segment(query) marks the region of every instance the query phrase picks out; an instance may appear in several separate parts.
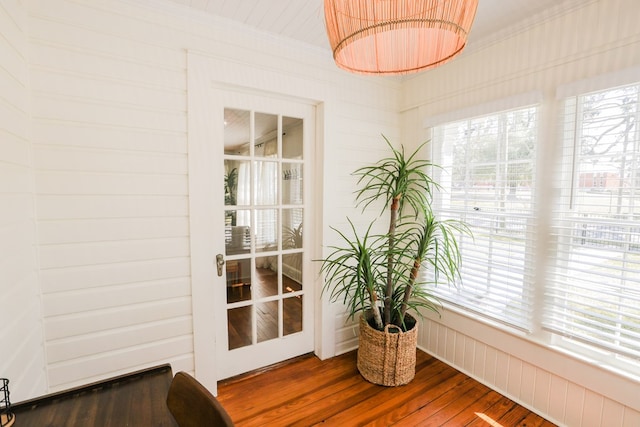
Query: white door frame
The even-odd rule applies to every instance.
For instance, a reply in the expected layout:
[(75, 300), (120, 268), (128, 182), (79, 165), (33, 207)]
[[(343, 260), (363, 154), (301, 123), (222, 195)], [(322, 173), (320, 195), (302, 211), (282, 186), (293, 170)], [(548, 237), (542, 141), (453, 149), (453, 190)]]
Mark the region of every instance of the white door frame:
[[(310, 259), (318, 259), (322, 257), (322, 158), (324, 111), (320, 88), (306, 81), (297, 82), (289, 77), (283, 77), (272, 70), (262, 70), (235, 62), (225, 62), (220, 59), (189, 52), (187, 56), (188, 102), (188, 155), (189, 175), (208, 177), (197, 182), (189, 179), (189, 195), (190, 217), (192, 313), (200, 313), (193, 318), (194, 341), (194, 368), (196, 378), (213, 393), (217, 394), (218, 375), (215, 367), (216, 353), (215, 325), (219, 322), (226, 322), (226, 313), (216, 313), (213, 280), (217, 275), (214, 259), (216, 252), (224, 253), (224, 247), (217, 249), (214, 237), (213, 224), (207, 214), (215, 209), (214, 195), (220, 180), (210, 176), (212, 172), (207, 160), (223, 151), (222, 146), (214, 147), (208, 142), (217, 140), (217, 128), (211, 121), (210, 98), (214, 88), (267, 95), (309, 103), (316, 106), (316, 135), (310, 165), (315, 173), (313, 207), (314, 228), (306, 235), (314, 241), (310, 251)], [(314, 288), (314, 325), (315, 337), (314, 350), (321, 358), (333, 356), (335, 345), (334, 317), (326, 298), (320, 296), (322, 285), (318, 263), (313, 263), (311, 269), (313, 276), (309, 282)], [(240, 69), (244, 67), (248, 72), (261, 76), (251, 84), (239, 81), (245, 75)], [(211, 331), (207, 335), (201, 331)], [(297, 88), (299, 93), (292, 93)]]

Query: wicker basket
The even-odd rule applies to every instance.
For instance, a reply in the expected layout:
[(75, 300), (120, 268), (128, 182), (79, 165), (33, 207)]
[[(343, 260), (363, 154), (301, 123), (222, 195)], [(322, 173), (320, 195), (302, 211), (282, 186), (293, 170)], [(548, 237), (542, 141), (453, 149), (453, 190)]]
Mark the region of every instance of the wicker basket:
[[(360, 327), (359, 346), (357, 354), (357, 366), (360, 373), (367, 381), (384, 386), (397, 386), (409, 383), (414, 378), (415, 374), (417, 339), (417, 323), (408, 332), (401, 332), (395, 325), (387, 325), (384, 332), (377, 330), (369, 325), (364, 314), (360, 319)], [(395, 328), (399, 330), (391, 333), (390, 328)]]

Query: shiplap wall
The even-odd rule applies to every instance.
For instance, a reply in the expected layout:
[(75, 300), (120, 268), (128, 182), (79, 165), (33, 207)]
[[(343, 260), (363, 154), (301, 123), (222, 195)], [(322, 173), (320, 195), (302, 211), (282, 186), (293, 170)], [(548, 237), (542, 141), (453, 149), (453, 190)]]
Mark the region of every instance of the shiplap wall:
[(44, 354), (36, 262), (36, 236), (31, 149), (29, 139), (29, 97), (27, 23), (26, 6), (20, 0), (8, 0), (0, 2), (0, 376), (10, 379), (11, 399), (15, 401), (46, 391), (46, 378), (44, 374)]
[[(569, 10), (559, 7), (546, 11), (544, 17), (532, 17), (529, 25), (512, 32), (508, 29), (445, 66), (407, 80), (404, 84), (402, 102), (403, 126), (422, 130), (435, 117), (446, 118), (448, 114), (538, 91), (543, 98), (542, 119), (544, 130), (540, 140), (539, 163), (545, 168), (541, 173), (550, 176), (557, 144), (554, 111), (560, 111), (555, 91), (559, 86), (640, 65), (640, 29), (637, 19), (640, 14), (640, 2), (633, 0), (590, 0), (573, 4)], [(425, 350), (557, 423), (570, 426), (640, 426), (640, 383), (636, 380), (602, 369), (596, 365), (545, 347), (542, 340), (535, 341), (514, 332), (506, 333), (499, 328), (455, 313), (445, 313), (442, 318), (425, 323), (419, 343)], [(551, 203), (543, 197), (549, 192), (542, 191), (542, 203)]]
[(167, 361), (177, 370), (192, 370), (191, 303), (190, 299), (186, 133), (185, 54), (178, 43), (167, 43), (173, 29), (164, 30), (153, 16), (125, 16), (118, 8), (118, 2), (35, 1), (30, 3), (29, 37), (31, 53), (32, 123), (43, 314), (50, 390), (55, 390)]
[[(234, 83), (260, 89), (264, 79), (275, 75), (287, 94), (295, 94), (297, 85), (313, 84), (327, 106), (319, 133), (325, 137), (324, 158), (324, 220), (331, 225), (353, 211), (351, 190), (340, 181), (360, 164), (375, 155), (370, 148), (373, 140), (384, 150), (380, 132), (393, 136), (399, 134), (399, 82), (353, 77), (336, 69), (328, 54), (192, 12), (173, 3), (130, 0), (31, 0), (29, 4), (29, 40), (32, 95), (32, 121), (42, 302), (49, 386), (52, 391), (163, 362), (170, 362), (175, 370), (193, 371), (193, 349), (188, 216), (187, 101), (187, 49), (223, 59)], [(336, 351), (331, 322), (318, 339), (325, 355), (330, 356)], [(318, 309), (321, 316), (334, 311), (325, 301)], [(237, 73), (229, 65), (235, 62), (243, 64)]]
[[(422, 349), (513, 400), (559, 425), (570, 426), (634, 427), (640, 425), (640, 413), (636, 409), (640, 395), (640, 385), (635, 381), (598, 369), (579, 359), (569, 357), (561, 352), (549, 350), (539, 343), (526, 341), (516, 335), (493, 329), (490, 325), (481, 324), (458, 313), (447, 312), (440, 318), (429, 316), (430, 320), (423, 323), (419, 332), (419, 345)], [(585, 381), (596, 385), (591, 387), (584, 386)]]

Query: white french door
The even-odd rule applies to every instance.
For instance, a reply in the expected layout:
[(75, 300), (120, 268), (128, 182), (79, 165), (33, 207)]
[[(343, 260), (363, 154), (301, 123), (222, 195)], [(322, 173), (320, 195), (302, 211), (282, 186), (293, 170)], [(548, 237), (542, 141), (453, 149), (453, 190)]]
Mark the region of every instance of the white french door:
[[(306, 230), (312, 228), (312, 173), (311, 151), (315, 130), (315, 108), (310, 104), (242, 92), (212, 91), (210, 102), (211, 137), (209, 149), (198, 151), (206, 157), (196, 160), (200, 166), (190, 171), (191, 189), (201, 180), (210, 180), (210, 202), (190, 204), (192, 209), (205, 209), (197, 215), (210, 220), (201, 230), (211, 230), (211, 234), (195, 235), (192, 228), (192, 239), (203, 241), (201, 246), (192, 242), (192, 250), (213, 250), (208, 256), (194, 257), (215, 264), (210, 281), (202, 281), (192, 286), (213, 286), (213, 292), (194, 292), (194, 298), (198, 295), (208, 296), (214, 300), (207, 303), (194, 302), (194, 327), (197, 367), (205, 357), (215, 364), (216, 378), (219, 380), (313, 351), (313, 279), (309, 268), (311, 243)], [(215, 340), (215, 344), (196, 345), (208, 339)], [(214, 316), (206, 313), (207, 307), (214, 309)]]

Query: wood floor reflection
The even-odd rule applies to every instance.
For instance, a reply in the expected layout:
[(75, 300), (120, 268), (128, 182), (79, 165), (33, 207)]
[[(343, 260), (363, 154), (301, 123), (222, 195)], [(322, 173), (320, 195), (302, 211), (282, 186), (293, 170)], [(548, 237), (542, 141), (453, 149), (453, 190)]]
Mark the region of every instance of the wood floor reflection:
[[(280, 336), (278, 321), (279, 317), (279, 305), (277, 300), (260, 301), (264, 299), (278, 295), (278, 273), (268, 268), (256, 268), (256, 279), (254, 283), (230, 284), (227, 288), (227, 302), (232, 303), (244, 301), (249, 302), (253, 300), (255, 304), (255, 313), (257, 317), (256, 339), (258, 343), (277, 338)], [(302, 307), (303, 295), (287, 297), (285, 294), (301, 290), (301, 284), (283, 275), (283, 293), (285, 297), (282, 302), (282, 334), (287, 335), (302, 331)], [(235, 349), (252, 344), (252, 304), (227, 310), (228, 326), (229, 349)]]

